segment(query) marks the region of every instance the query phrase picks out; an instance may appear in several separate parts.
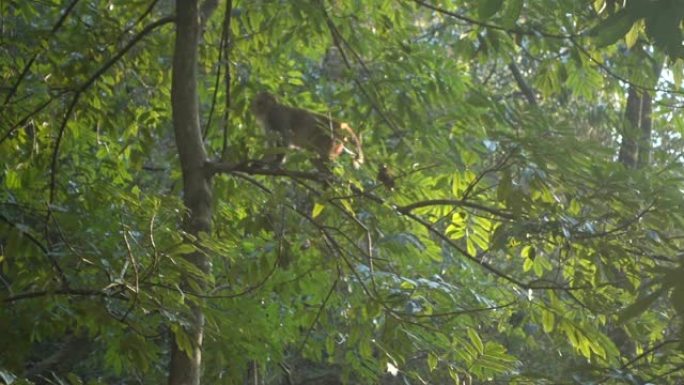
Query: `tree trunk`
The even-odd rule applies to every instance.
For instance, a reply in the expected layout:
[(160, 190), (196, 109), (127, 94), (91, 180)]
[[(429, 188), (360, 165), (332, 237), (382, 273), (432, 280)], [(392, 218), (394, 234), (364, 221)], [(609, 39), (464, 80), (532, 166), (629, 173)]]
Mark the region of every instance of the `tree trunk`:
[[(176, 0), (176, 27), (175, 48), (173, 57), (172, 98), (173, 123), (183, 179), (183, 199), (188, 211), (187, 216), (183, 218), (183, 226), (186, 231), (195, 235), (201, 232), (209, 233), (211, 229), (212, 208), (211, 203), (211, 177), (204, 167), (207, 156), (201, 136), (199, 120), (199, 107), (197, 91), (197, 63), (200, 22), (198, 0)], [(194, 302), (190, 303), (189, 325), (183, 329), (191, 343), (190, 347), (184, 346), (189, 352), (182, 350), (174, 335), (171, 340), (171, 355), (168, 382), (171, 385), (200, 385), (201, 355), (204, 325), (204, 319), (201, 300), (188, 296)], [(211, 270), (211, 263), (207, 257), (199, 253), (184, 256), (206, 275), (199, 276), (186, 273), (182, 278), (182, 287), (188, 288), (190, 281), (194, 281), (192, 287), (204, 288)]]
[(637, 167), (641, 168), (648, 166), (651, 162), (652, 134), (652, 120), (651, 116), (652, 110), (652, 98), (649, 92), (644, 91), (641, 96), (640, 132), (641, 134), (638, 145), (638, 154)]
[(628, 92), (627, 104), (625, 111), (625, 122), (622, 133), (622, 140), (619, 153), (618, 161), (628, 168), (635, 168), (637, 164), (638, 152), (638, 140), (641, 123), (641, 116), (642, 98), (631, 85)]

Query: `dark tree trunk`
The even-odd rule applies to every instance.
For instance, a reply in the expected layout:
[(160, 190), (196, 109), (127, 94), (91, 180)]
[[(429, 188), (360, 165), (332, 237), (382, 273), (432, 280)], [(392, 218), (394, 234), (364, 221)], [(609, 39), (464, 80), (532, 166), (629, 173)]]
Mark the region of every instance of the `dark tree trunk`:
[(628, 92), (627, 104), (625, 111), (625, 123), (622, 132), (622, 140), (620, 148), (618, 161), (628, 168), (635, 168), (637, 164), (638, 152), (638, 145), (639, 131), (641, 123), (641, 118), (642, 98), (631, 85)]
[(639, 168), (648, 166), (651, 162), (652, 132), (652, 119), (651, 115), (652, 111), (652, 97), (648, 92), (644, 92), (641, 96), (640, 130), (641, 134), (638, 145), (638, 156), (637, 165)]
[[(197, 86), (197, 63), (200, 22), (198, 0), (177, 0), (176, 5), (176, 36), (173, 60), (172, 96), (173, 123), (183, 179), (183, 198), (188, 211), (187, 217), (183, 218), (183, 226), (186, 231), (195, 235), (201, 232), (210, 233), (212, 212), (211, 201), (211, 176), (205, 171), (204, 164), (207, 158), (201, 135)], [(179, 348), (174, 335), (171, 340), (171, 355), (168, 382), (171, 385), (200, 385), (201, 357), (204, 323), (204, 317), (200, 301), (192, 298), (197, 301), (190, 304), (189, 325), (182, 330), (191, 342), (190, 353)], [(207, 276), (211, 273), (210, 260), (200, 252), (184, 256)], [(188, 273), (182, 278), (181, 287), (188, 287), (189, 281), (194, 281), (193, 287), (205, 288), (206, 284), (206, 277), (199, 277)]]
[[(628, 92), (628, 97), (625, 112), (625, 123), (623, 128), (621, 145), (618, 160), (624, 165), (629, 168), (640, 168), (649, 166), (652, 160), (652, 95), (650, 91), (643, 89), (639, 89), (634, 85), (630, 85)], [(651, 86), (655, 87), (660, 76), (663, 62), (654, 57), (649, 57), (649, 62), (653, 65), (654, 73), (654, 77)]]

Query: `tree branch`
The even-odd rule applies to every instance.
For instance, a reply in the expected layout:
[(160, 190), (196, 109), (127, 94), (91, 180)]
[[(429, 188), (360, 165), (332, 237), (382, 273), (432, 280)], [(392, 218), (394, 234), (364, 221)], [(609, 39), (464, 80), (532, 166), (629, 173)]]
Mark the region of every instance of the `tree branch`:
[[(23, 68), (21, 73), (15, 82), (12, 86), (9, 92), (4, 101), (3, 106), (7, 105), (15, 94), (22, 81), (24, 80), (30, 69), (30, 68), (35, 61), (39, 55), (43, 48), (42, 48), (32, 56)], [(66, 19), (70, 14), (73, 10), (79, 1), (80, 0), (73, 0), (67, 7), (64, 11), (62, 15), (55, 24), (51, 30), (49, 36), (43, 41), (48, 42), (50, 38), (52, 38), (61, 27)], [(41, 43), (40, 47), (44, 47), (48, 46), (47, 44), (43, 45)]]
[(18, 294), (4, 298), (2, 301), (6, 303), (13, 303), (22, 300), (55, 295), (80, 296), (91, 297), (102, 297), (126, 300), (128, 299), (119, 293), (117, 294), (111, 294), (101, 290), (91, 289), (71, 289), (61, 288), (63, 289), (48, 290), (44, 290), (28, 292)]
[(527, 83), (515, 62), (511, 61), (508, 65), (508, 67), (512, 73), (515, 80), (518, 86), (527, 100), (530, 105), (537, 106), (538, 104), (535, 95), (535, 93), (532, 89)]
[(466, 207), (482, 211), (484, 211), (502, 218), (509, 219), (516, 219), (513, 214), (488, 207), (476, 203), (455, 199), (434, 199), (430, 200), (421, 201), (397, 208), (400, 213), (407, 214), (416, 209), (426, 207), (442, 205), (451, 206), (457, 206)]
[(205, 164), (208, 174), (214, 175), (220, 173), (232, 174), (237, 173), (244, 173), (252, 175), (280, 176), (310, 180), (319, 182), (323, 182), (326, 178), (324, 174), (313, 172), (304, 172), (277, 168), (271, 169), (253, 165), (248, 162), (242, 162), (237, 164), (233, 164), (226, 162), (207, 161)]

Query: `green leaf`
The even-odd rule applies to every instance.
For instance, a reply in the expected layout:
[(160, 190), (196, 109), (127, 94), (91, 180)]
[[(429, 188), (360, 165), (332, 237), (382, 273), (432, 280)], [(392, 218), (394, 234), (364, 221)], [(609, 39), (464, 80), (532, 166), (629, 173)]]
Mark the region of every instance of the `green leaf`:
[(604, 360), (607, 356), (607, 353), (605, 348), (597, 341), (589, 339), (590, 344), (591, 348), (594, 353), (595, 354), (603, 358)]
[(507, 244), (508, 238), (508, 233), (505, 227), (502, 225), (496, 228), (493, 233), (490, 247), (492, 251), (500, 250), (505, 248)]
[(638, 316), (650, 308), (651, 305), (662, 295), (665, 290), (664, 288), (660, 288), (655, 291), (644, 296), (639, 297), (634, 303), (628, 306), (619, 313), (618, 318), (618, 324), (621, 324), (633, 318)]
[(350, 200), (346, 199), (342, 199), (338, 201), (342, 204), (342, 205), (348, 212), (353, 213), (354, 211), (351, 203)]
[(590, 342), (589, 340), (585, 338), (581, 338), (577, 347), (577, 348), (583, 356), (587, 358), (591, 358), (591, 347)]
[(645, 22), (646, 28), (646, 32), (655, 42), (656, 46), (662, 47), (669, 56), (676, 58), (680, 58), (684, 56), (684, 47), (682, 47), (682, 38), (683, 34), (681, 29), (682, 17), (684, 12), (681, 11), (682, 5), (678, 3), (675, 5), (670, 4), (669, 8), (662, 9), (658, 12), (654, 12), (651, 16), (646, 18)]
[(468, 237), (466, 240), (466, 249), (468, 253), (472, 256), (474, 256), (477, 254), (477, 250), (473, 241), (471, 237)]
[(636, 43), (637, 42), (642, 25), (643, 25), (641, 21), (640, 21), (633, 24), (630, 29), (625, 36), (625, 41), (626, 45), (628, 48), (632, 48)]
[(523, 0), (507, 0), (505, 6), (501, 20), (501, 26), (508, 28), (512, 28), (516, 23), (522, 11), (523, 5)]
[(530, 259), (527, 260), (534, 261), (532, 266), (533, 268), (533, 270), (536, 276), (541, 278), (543, 275), (544, 271), (543, 267), (544, 268), (543, 264), (541, 263), (539, 259), (534, 260)]
[(479, 354), (483, 354), (484, 352), (484, 346), (482, 341), (477, 333), (474, 329), (468, 327), (467, 332), (468, 336), (471, 342), (476, 349)]
[(523, 265), (523, 271), (526, 272), (530, 271), (534, 266), (534, 261), (530, 259), (525, 259)]
[(460, 173), (454, 173), (452, 176), (452, 196), (457, 197), (462, 189), (463, 185), (463, 184)]
[(555, 316), (553, 312), (545, 309), (542, 312), (542, 323), (543, 329), (546, 333), (550, 333), (553, 331), (555, 323)]
[(5, 184), (8, 189), (13, 189), (22, 187), (21, 186), (21, 181), (19, 175), (19, 173), (14, 170), (7, 170), (5, 173)]
[(177, 324), (171, 324), (171, 330), (175, 338), (176, 343), (180, 350), (184, 352), (188, 357), (192, 357), (193, 353), (193, 348), (191, 339), (185, 331), (184, 328)]
[(521, 251), (521, 255), (525, 258), (529, 259), (533, 261), (536, 259), (536, 249), (533, 247), (535, 246), (527, 245), (523, 247)]
[(197, 249), (195, 245), (188, 243), (184, 243), (176, 246), (172, 249), (169, 252), (170, 255), (182, 255), (191, 254), (197, 251)]
[(67, 379), (71, 385), (81, 385), (84, 383), (83, 382), (79, 376), (73, 373), (68, 373), (66, 376)]
[(486, 234), (483, 234), (483, 230), (479, 229), (475, 229), (475, 231), (474, 231), (469, 234), (469, 239), (482, 250), (486, 250), (489, 245), (489, 243), (486, 238), (485, 240)]
[(596, 12), (598, 13), (604, 9), (605, 4), (605, 0), (594, 0), (593, 3), (593, 7), (595, 11)]
[(637, 19), (635, 16), (624, 9), (612, 15), (595, 27), (588, 33), (592, 36), (597, 47), (604, 47), (614, 43), (625, 35), (630, 30)]
[(325, 207), (325, 206), (319, 203), (315, 203), (313, 208), (312, 211), (312, 218), (316, 218), (321, 214)]
[(484, 20), (488, 19), (501, 9), (503, 4), (503, 0), (482, 0), (478, 2), (478, 14), (480, 19)]
[(434, 353), (430, 352), (427, 358), (428, 368), (430, 371), (434, 371), (437, 367), (439, 360), (439, 359)]
[(672, 68), (674, 87), (677, 89), (681, 87), (684, 74), (684, 59), (680, 58), (679, 58), (673, 63)]

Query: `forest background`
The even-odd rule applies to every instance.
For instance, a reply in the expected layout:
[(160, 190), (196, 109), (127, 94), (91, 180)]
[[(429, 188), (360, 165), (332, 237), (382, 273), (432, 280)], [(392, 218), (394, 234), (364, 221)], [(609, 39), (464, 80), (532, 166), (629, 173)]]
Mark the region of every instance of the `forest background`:
[[(0, 373), (0, 381), (16, 384), (413, 384), (672, 384), (684, 382), (684, 174), (683, 1), (438, 0), (255, 0), (15, 1), (0, 1)], [(269, 133), (259, 128), (249, 107), (256, 93), (266, 90), (278, 96), (282, 103), (336, 117), (362, 134), (366, 163), (357, 171), (347, 156), (329, 164), (332, 176), (322, 176), (307, 151), (290, 151), (283, 167), (267, 167), (258, 160), (275, 153)]]

